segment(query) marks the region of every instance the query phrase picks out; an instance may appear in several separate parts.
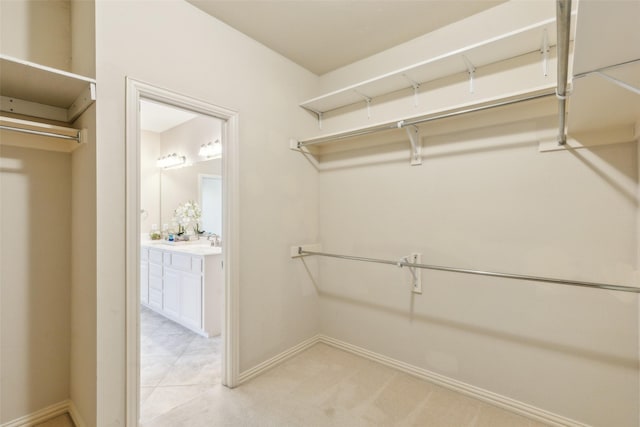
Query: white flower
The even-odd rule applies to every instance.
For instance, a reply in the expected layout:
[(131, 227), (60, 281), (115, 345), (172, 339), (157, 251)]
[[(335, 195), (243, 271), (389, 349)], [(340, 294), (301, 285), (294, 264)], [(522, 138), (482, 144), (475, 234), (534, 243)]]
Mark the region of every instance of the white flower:
[(190, 226), (194, 228), (194, 230), (198, 228), (198, 224), (201, 216), (201, 210), (199, 206), (196, 202), (192, 201), (188, 201), (184, 203), (179, 205), (174, 212), (174, 220), (182, 226), (186, 228)]

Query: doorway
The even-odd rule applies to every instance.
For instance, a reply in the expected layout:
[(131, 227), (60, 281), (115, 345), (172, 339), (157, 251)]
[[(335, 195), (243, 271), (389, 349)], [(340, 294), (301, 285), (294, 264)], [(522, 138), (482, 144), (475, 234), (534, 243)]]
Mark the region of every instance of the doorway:
[(214, 381), (233, 388), (237, 381), (237, 315), (234, 253), (237, 249), (235, 227), (237, 172), (237, 114), (232, 111), (127, 78), (127, 372), (127, 425), (137, 425), (141, 420), (147, 423), (164, 410), (155, 403), (162, 401), (165, 409), (172, 407), (171, 398), (177, 405)]

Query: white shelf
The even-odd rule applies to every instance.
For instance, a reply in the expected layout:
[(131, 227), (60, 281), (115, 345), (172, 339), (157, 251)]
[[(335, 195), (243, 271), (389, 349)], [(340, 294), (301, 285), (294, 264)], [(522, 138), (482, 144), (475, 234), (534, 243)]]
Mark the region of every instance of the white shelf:
[(71, 123), (95, 101), (95, 80), (74, 74), (0, 54), (0, 111), (13, 113), (45, 119)]
[(373, 98), (407, 88), (412, 88), (411, 81), (422, 83), (458, 73), (468, 73), (465, 57), (476, 68), (518, 56), (537, 51), (541, 51), (545, 32), (547, 36), (548, 46), (554, 46), (556, 42), (556, 21), (554, 17), (523, 28), (495, 37), (477, 43), (418, 63), (344, 88), (303, 102), (299, 106), (316, 113), (323, 113), (352, 104), (365, 101), (365, 97)]

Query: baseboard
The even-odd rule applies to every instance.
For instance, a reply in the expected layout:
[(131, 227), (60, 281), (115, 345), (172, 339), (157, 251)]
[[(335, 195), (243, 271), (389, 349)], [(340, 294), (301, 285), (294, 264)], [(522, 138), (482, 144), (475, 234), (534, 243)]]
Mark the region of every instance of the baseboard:
[(261, 374), (284, 361), (307, 349), (320, 341), (320, 335), (316, 335), (277, 355), (240, 374), (238, 380), (238, 384), (241, 384)]
[(317, 341), (377, 362), (460, 393), (491, 404), (540, 422), (559, 427), (569, 426), (574, 427), (590, 427), (587, 425), (567, 418), (493, 392), (444, 376), (362, 348), (324, 335), (319, 335)]
[(69, 399), (61, 402), (51, 405), (32, 413), (21, 417), (3, 424), (0, 427), (29, 427), (46, 421), (69, 412)]
[(68, 413), (75, 425), (75, 427), (86, 427), (87, 425), (84, 421), (84, 420), (81, 416), (75, 404), (72, 400), (69, 400)]

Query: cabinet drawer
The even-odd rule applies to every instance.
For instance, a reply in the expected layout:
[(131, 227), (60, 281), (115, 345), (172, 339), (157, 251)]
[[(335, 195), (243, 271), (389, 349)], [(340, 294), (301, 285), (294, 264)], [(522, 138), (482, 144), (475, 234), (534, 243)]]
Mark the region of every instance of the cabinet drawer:
[(162, 271), (162, 266), (163, 265), (150, 263), (149, 266), (149, 275), (151, 276), (162, 277), (163, 272)]
[(141, 248), (141, 262), (148, 261), (149, 257), (149, 249), (147, 248)]
[(161, 264), (162, 262), (163, 252), (158, 250), (150, 249), (149, 250), (149, 255), (148, 253), (149, 261), (154, 263)]
[(182, 254), (172, 254), (171, 266), (177, 269), (187, 271), (191, 271), (191, 256)]

